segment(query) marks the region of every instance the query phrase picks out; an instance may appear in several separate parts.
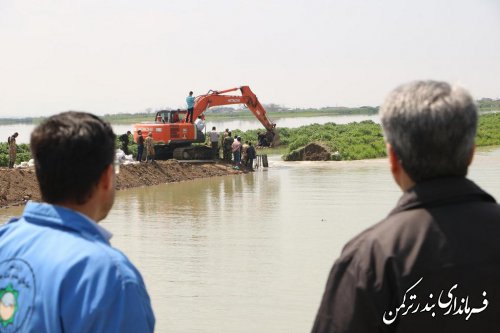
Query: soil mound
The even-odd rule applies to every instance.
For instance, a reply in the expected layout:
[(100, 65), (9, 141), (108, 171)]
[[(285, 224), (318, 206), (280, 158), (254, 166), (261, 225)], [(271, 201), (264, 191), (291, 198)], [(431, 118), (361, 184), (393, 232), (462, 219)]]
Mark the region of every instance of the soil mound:
[(308, 161), (326, 161), (331, 159), (331, 155), (330, 151), (328, 147), (322, 144), (318, 143), (311, 143), (304, 147), (304, 149), (303, 160)]
[(24, 203), (29, 200), (40, 200), (41, 198), (35, 173), (34, 168), (23, 168), (16, 169), (0, 168), (0, 207), (11, 205), (18, 205)]
[[(200, 164), (182, 163), (176, 160), (169, 160), (165, 161), (158, 161), (154, 163), (146, 163), (122, 165), (116, 179), (116, 189), (119, 190), (129, 188), (154, 185), (203, 178), (228, 175), (241, 173), (241, 171), (232, 169), (232, 165), (209, 163)], [(14, 169), (0, 168), (0, 207), (12, 206), (24, 204), (29, 200), (40, 201), (41, 197), (34, 168), (18, 168)]]
[(329, 149), (326, 145), (316, 142), (315, 143), (311, 143), (299, 149), (297, 149), (284, 156), (284, 160), (289, 161), (327, 161), (332, 159), (332, 155)]

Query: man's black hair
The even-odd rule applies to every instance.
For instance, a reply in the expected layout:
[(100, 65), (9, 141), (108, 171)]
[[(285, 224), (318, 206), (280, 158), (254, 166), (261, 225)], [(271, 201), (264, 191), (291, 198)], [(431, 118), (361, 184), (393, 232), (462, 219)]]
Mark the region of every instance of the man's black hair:
[(63, 202), (71, 202), (83, 205), (90, 197), (104, 170), (114, 162), (115, 148), (114, 134), (110, 124), (89, 113), (69, 111), (49, 117), (32, 132), (31, 139), (31, 149), (35, 164), (35, 169), (43, 200), (49, 203), (55, 204)]

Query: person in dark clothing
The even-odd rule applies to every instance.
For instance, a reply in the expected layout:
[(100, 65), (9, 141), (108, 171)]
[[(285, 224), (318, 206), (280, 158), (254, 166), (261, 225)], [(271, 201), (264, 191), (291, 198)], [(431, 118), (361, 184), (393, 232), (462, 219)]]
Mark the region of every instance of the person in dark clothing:
[(380, 111), (392, 176), (404, 193), (396, 206), (384, 220), (355, 237), (346, 245), (331, 271), (312, 331), (322, 332), (497, 332), (500, 322), (500, 207), (492, 197), (466, 178), (468, 167), (472, 161), (477, 124), (477, 109), (471, 96), (463, 89), (443, 82), (417, 81), (399, 87), (389, 95)]
[(12, 136), (8, 137), (8, 141), (9, 155), (9, 168), (13, 168), (16, 161), (17, 148), (16, 139), (18, 135), (18, 134), (16, 131)]
[(246, 166), (253, 170), (253, 162), (256, 157), (256, 152), (254, 147), (251, 142), (248, 143), (247, 154), (247, 161)]
[(120, 143), (121, 141), (121, 150), (126, 154), (124, 155), (129, 155), (129, 151), (128, 147), (129, 143), (129, 135), (132, 133), (129, 131), (126, 132), (128, 133), (122, 134), (119, 138)]
[(275, 135), (273, 131), (268, 130), (265, 135), (265, 140), (266, 146), (271, 147), (273, 146), (274, 136)]
[(265, 147), (267, 146), (266, 135), (264, 133), (258, 132), (257, 133), (257, 138), (258, 144), (256, 144), (260, 147)]
[(228, 132), (228, 137), (227, 135), (224, 139), (223, 146), (223, 158), (225, 162), (230, 163), (231, 163), (232, 157), (232, 148), (231, 148), (234, 141), (234, 139), (232, 136), (231, 132)]
[(141, 162), (144, 149), (144, 143), (145, 141), (143, 135), (142, 137), (142, 132), (143, 131), (139, 130), (137, 132), (138, 135), (137, 140), (138, 153), (137, 154), (137, 161)]

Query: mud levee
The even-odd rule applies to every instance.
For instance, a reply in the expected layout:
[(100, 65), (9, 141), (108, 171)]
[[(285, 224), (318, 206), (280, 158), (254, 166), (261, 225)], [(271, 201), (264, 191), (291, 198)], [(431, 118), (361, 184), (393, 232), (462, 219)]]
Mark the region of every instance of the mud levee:
[[(231, 166), (223, 164), (198, 164), (180, 163), (175, 160), (169, 160), (167, 161), (159, 161), (152, 164), (147, 163), (123, 165), (120, 166), (120, 172), (117, 176), (116, 181), (116, 187), (118, 190), (136, 187), (147, 186), (204, 178), (236, 174), (242, 173), (241, 171), (233, 170)], [(0, 168), (0, 208), (21, 205), (30, 200), (40, 201), (41, 197), (34, 169), (30, 168), (9, 169), (5, 168)]]

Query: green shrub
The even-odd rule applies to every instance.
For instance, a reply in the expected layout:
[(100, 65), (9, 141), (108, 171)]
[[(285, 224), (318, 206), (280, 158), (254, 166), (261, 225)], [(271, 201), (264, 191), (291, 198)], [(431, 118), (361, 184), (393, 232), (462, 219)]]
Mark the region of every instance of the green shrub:
[[(16, 164), (29, 161), (32, 157), (30, 149), (28, 144), (19, 144), (18, 146), (17, 144)], [(9, 153), (8, 144), (5, 142), (1, 143), (0, 144), (0, 166), (2, 167), (6, 167), (8, 166), (9, 158)]]
[(476, 137), (476, 146), (481, 146), (500, 145), (500, 113), (495, 113), (493, 114), (488, 114), (480, 116), (479, 120), (477, 136)]

